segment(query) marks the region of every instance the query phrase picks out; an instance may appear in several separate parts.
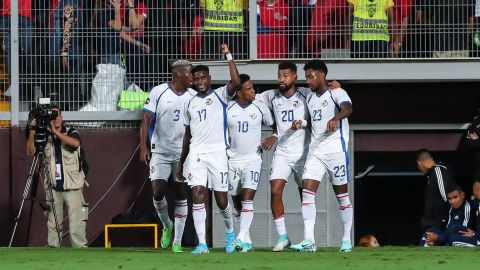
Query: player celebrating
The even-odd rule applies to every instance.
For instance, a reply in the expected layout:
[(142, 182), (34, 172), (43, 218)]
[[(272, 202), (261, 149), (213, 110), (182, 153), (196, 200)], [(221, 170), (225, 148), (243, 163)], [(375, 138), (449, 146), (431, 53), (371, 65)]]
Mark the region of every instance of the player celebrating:
[(273, 112), (276, 123), (276, 129), (274, 134), (264, 140), (261, 147), (265, 150), (270, 150), (273, 144), (278, 140), (275, 152), (274, 153), (270, 175), (271, 197), (271, 205), (275, 226), (279, 235), (277, 243), (274, 247), (272, 251), (281, 251), (291, 243), (288, 237), (284, 217), (284, 207), (282, 199), (284, 187), (292, 173), (300, 191), (302, 187), (302, 175), (310, 138), (310, 131), (306, 129), (302, 129), (295, 132), (291, 129), (292, 123), (295, 119), (308, 119), (308, 109), (306, 103), (306, 96), (311, 92), (309, 88), (296, 87), (295, 82), (297, 78), (297, 68), (295, 64), (288, 62), (281, 62), (278, 67), (278, 89), (268, 90), (256, 96), (257, 99), (267, 105)]
[(226, 123), (226, 115), (227, 103), (235, 93), (236, 88), (240, 86), (240, 78), (231, 54), (227, 45), (222, 43), (221, 49), (228, 61), (231, 79), (228, 84), (215, 90), (211, 89), (211, 78), (208, 67), (200, 65), (193, 68), (192, 72), (195, 89), (199, 92), (186, 105), (184, 118), (185, 132), (181, 157), (176, 177), (183, 178), (183, 167), (188, 154), (188, 184), (192, 187), (193, 199), (193, 205), (192, 210), (195, 228), (198, 238), (199, 244), (192, 253), (194, 254), (209, 253), (205, 237), (205, 223), (206, 217), (205, 204), (206, 188), (213, 188), (215, 199), (225, 222), (226, 228), (226, 250), (229, 254), (234, 251), (233, 243), (235, 239), (232, 210), (227, 197), (228, 187), (228, 161), (226, 151), (228, 147), (228, 133)]
[(231, 102), (227, 111), (227, 121), (230, 137), (230, 147), (228, 151), (229, 161), (228, 160), (229, 170), (228, 178), (231, 186), (231, 192), (236, 212), (240, 212), (240, 230), (235, 243), (236, 251), (249, 252), (253, 250), (252, 240), (250, 238), (249, 231), (254, 215), (253, 199), (259, 182), (262, 163), (260, 143), (261, 139), (262, 124), (269, 125), (273, 125), (273, 118), (269, 109), (262, 103), (255, 101), (255, 90), (249, 76), (245, 74), (240, 74), (241, 88), (237, 92), (235, 101)]
[[(184, 104), (197, 93), (188, 87), (192, 85), (191, 63), (185, 60), (177, 60), (172, 65), (173, 80), (168, 83), (164, 83), (152, 89), (144, 106), (144, 113), (140, 129), (140, 160), (146, 164), (150, 161), (150, 177), (152, 185), (154, 206), (163, 225), (161, 244), (161, 248), (167, 248), (170, 243), (173, 224), (168, 215), (168, 207), (165, 195), (168, 189), (168, 180), (170, 176), (174, 177), (180, 157), (183, 136), (185, 131), (183, 124), (183, 114)], [(176, 192), (175, 217), (175, 233), (172, 252), (182, 252), (181, 242), (188, 210), (187, 201), (187, 185), (175, 179)], [(150, 160), (150, 151), (147, 146), (147, 137), (148, 135), (152, 155)]]
[[(349, 126), (347, 118), (352, 112), (352, 103), (347, 93), (342, 89), (331, 91), (328, 86), (326, 79), (328, 68), (322, 60), (311, 60), (305, 64), (304, 69), (308, 85), (313, 91), (307, 98), (312, 133), (312, 137), (303, 175), (302, 206), (302, 213), (304, 221), (304, 240), (299, 244), (290, 247), (297, 251), (317, 251), (314, 236), (314, 226), (316, 217), (315, 194), (324, 175), (328, 175), (340, 206), (340, 213), (344, 231), (340, 251), (349, 252), (352, 248), (350, 234), (352, 225), (353, 211), (349, 198), (348, 191), (349, 168), (348, 153)], [(307, 119), (293, 121), (292, 130), (304, 130), (307, 125)]]

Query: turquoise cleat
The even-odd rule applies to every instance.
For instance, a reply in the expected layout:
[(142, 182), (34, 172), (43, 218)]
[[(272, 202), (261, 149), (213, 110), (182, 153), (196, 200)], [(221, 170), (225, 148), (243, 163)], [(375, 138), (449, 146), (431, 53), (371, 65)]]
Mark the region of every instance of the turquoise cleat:
[(236, 251), (242, 251), (245, 243), (241, 240), (240, 239), (236, 239), (234, 243), (234, 247)]
[(302, 242), (296, 245), (294, 245), (290, 246), (290, 250), (291, 249), (298, 252), (316, 252), (317, 248), (316, 243), (312, 241), (308, 240), (303, 240)]
[(279, 252), (284, 250), (284, 248), (289, 247), (291, 244), (291, 242), (286, 234), (284, 235), (280, 235), (277, 241), (277, 244), (274, 246), (273, 251), (275, 252)]
[(234, 241), (235, 243), (235, 234), (236, 236), (235, 230), (230, 233), (225, 233), (226, 243), (225, 248), (227, 253), (233, 253), (235, 250)]
[(339, 251), (344, 252), (351, 252), (352, 250), (352, 245), (350, 241), (342, 241), (342, 243), (341, 247)]
[(242, 252), (253, 252), (253, 247), (252, 243), (244, 243), (243, 248), (241, 251)]
[(209, 252), (209, 250), (206, 244), (200, 243), (202, 244), (200, 244), (190, 253), (193, 254), (208, 254)]

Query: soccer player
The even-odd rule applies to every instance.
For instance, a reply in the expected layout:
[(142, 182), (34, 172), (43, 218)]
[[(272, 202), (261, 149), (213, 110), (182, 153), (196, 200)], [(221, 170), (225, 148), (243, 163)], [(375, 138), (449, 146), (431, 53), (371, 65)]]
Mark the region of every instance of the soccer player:
[(255, 101), (255, 90), (252, 82), (247, 74), (240, 74), (241, 86), (236, 95), (236, 99), (230, 103), (227, 112), (227, 121), (230, 137), (230, 147), (228, 150), (229, 162), (228, 160), (229, 170), (228, 178), (230, 182), (231, 193), (236, 213), (240, 213), (240, 230), (235, 242), (235, 248), (237, 251), (248, 252), (253, 251), (252, 241), (249, 234), (249, 230), (253, 219), (254, 213), (253, 201), (260, 178), (262, 163), (261, 155), (262, 151), (260, 146), (261, 142), (262, 123), (266, 125), (273, 125), (273, 118), (269, 109), (262, 103)]
[[(168, 189), (168, 180), (171, 175), (174, 179), (176, 188), (175, 221), (175, 233), (172, 248), (172, 252), (182, 252), (181, 242), (188, 211), (187, 200), (187, 184), (178, 181), (175, 175), (180, 156), (183, 136), (185, 131), (183, 124), (183, 111), (185, 104), (197, 93), (190, 88), (192, 82), (191, 63), (185, 60), (177, 60), (172, 65), (173, 81), (156, 86), (152, 89), (144, 106), (144, 112), (140, 130), (140, 161), (150, 166), (150, 177), (152, 185), (153, 197), (153, 204), (163, 225), (161, 244), (161, 248), (167, 248), (171, 241), (171, 234), (174, 226), (168, 214), (168, 207), (165, 195)], [(150, 144), (150, 151), (147, 145), (147, 136)]]
[(205, 237), (205, 225), (206, 215), (205, 204), (206, 188), (213, 188), (215, 199), (225, 222), (226, 228), (226, 253), (234, 252), (233, 243), (235, 239), (232, 210), (228, 200), (228, 160), (226, 152), (228, 145), (228, 132), (226, 122), (226, 111), (228, 103), (234, 95), (236, 90), (240, 85), (240, 77), (227, 44), (221, 44), (221, 51), (227, 58), (230, 72), (231, 80), (227, 85), (216, 89), (211, 89), (211, 78), (208, 67), (201, 65), (195, 66), (192, 71), (194, 86), (198, 93), (186, 104), (184, 120), (185, 132), (181, 157), (177, 173), (177, 177), (184, 179), (183, 168), (188, 155), (187, 177), (188, 183), (192, 188), (193, 198), (193, 205), (192, 210), (195, 228), (199, 243), (192, 254), (209, 253)]
[(310, 122), (312, 133), (311, 141), (303, 175), (302, 206), (302, 213), (304, 221), (304, 240), (299, 244), (291, 246), (292, 250), (315, 252), (317, 248), (314, 237), (314, 227), (316, 218), (315, 195), (322, 178), (327, 175), (331, 182), (339, 204), (340, 213), (344, 231), (340, 251), (347, 252), (352, 250), (351, 237), (351, 231), (353, 216), (353, 211), (348, 192), (349, 169), (348, 154), (349, 126), (347, 118), (352, 112), (352, 105), (351, 100), (345, 90), (341, 89), (331, 91), (326, 80), (328, 69), (324, 62), (320, 60), (311, 60), (305, 64), (304, 69), (307, 82), (312, 91), (307, 98), (307, 103), (310, 116), (310, 120), (304, 119), (292, 121), (292, 130), (302, 130), (307, 126), (307, 122)]
[(270, 175), (271, 195), (271, 205), (275, 226), (279, 235), (277, 243), (272, 250), (277, 252), (289, 247), (291, 243), (288, 237), (284, 217), (284, 207), (282, 199), (284, 187), (292, 173), (300, 191), (302, 187), (302, 175), (310, 137), (309, 130), (303, 129), (295, 132), (291, 129), (292, 123), (295, 119), (308, 119), (308, 111), (306, 103), (306, 96), (310, 93), (310, 89), (296, 86), (295, 82), (297, 78), (297, 68), (295, 64), (288, 62), (281, 62), (278, 67), (278, 89), (268, 90), (260, 94), (255, 95), (257, 99), (267, 105), (273, 112), (276, 124), (276, 129), (274, 134), (264, 140), (261, 147), (265, 150), (270, 150), (273, 144), (277, 142), (276, 149), (274, 153)]

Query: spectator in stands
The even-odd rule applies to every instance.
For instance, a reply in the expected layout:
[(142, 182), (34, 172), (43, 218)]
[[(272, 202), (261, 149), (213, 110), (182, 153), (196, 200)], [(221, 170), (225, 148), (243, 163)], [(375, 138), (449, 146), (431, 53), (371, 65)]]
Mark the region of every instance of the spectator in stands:
[(179, 43), (181, 44), (178, 49), (188, 58), (193, 59), (197, 59), (201, 58), (202, 54), (202, 44), (203, 22), (204, 18), (203, 9), (199, 9), (198, 6), (194, 0), (186, 1), (186, 2), (181, 0), (178, 4), (178, 8), (180, 11), (177, 17), (180, 17), (177, 19), (181, 30), (181, 40)]
[(204, 10), (204, 24), (203, 41), (204, 59), (224, 59), (223, 55), (219, 53), (219, 44), (230, 44), (230, 50), (236, 59), (248, 59), (249, 55), (248, 34), (245, 30), (246, 20), (247, 16), (244, 14), (244, 10), (248, 8), (248, 0), (224, 0), (220, 1), (216, 0), (200, 0), (200, 5)]
[(359, 241), (359, 245), (357, 246), (364, 247), (379, 247), (380, 245), (374, 235), (369, 234), (361, 237)]
[[(32, 0), (26, 0), (22, 1), (19, 1), (18, 5), (19, 23), (19, 51), (20, 55), (33, 55), (33, 34), (35, 30), (35, 17), (33, 11), (33, 4)], [(11, 67), (10, 28), (11, 0), (0, 0), (0, 29), (6, 54), (6, 66), (9, 73), (10, 73)], [(31, 67), (31, 61), (32, 57), (25, 57), (27, 67)], [(9, 94), (7, 90), (6, 94)]]
[(85, 10), (81, 4), (82, 0), (51, 0), (50, 5), (49, 29), (50, 33), (49, 43), (50, 64), (55, 74), (67, 74), (67, 78), (68, 83), (61, 85), (58, 94), (59, 99), (66, 102), (64, 106), (64, 110), (73, 110), (77, 109), (79, 100), (83, 100), (83, 96), (86, 92), (87, 85), (85, 75), (85, 49), (86, 41), (84, 37), (86, 32), (85, 17)]
[(453, 173), (445, 166), (435, 162), (430, 152), (424, 148), (417, 151), (416, 160), (418, 169), (427, 177), (427, 185), (425, 191), (423, 216), (421, 222), (423, 227), (427, 228), (431, 231), (438, 231), (444, 229), (445, 227), (448, 215), (447, 191), (448, 187), (453, 185), (454, 183)]
[[(389, 26), (395, 25), (394, 21), (393, 0), (347, 0), (351, 7), (353, 21), (351, 53), (352, 58), (383, 58), (398, 54), (399, 49), (397, 37), (389, 34)], [(390, 43), (391, 38), (392, 42)]]
[(473, 173), (474, 180), (480, 180), (480, 138), (479, 140), (480, 132), (480, 114), (473, 118), (472, 124), (470, 126), (467, 132), (467, 135), (465, 141), (465, 145), (468, 151), (473, 153), (474, 168)]
[[(472, 194), (472, 200), (479, 201), (480, 203), (480, 179), (476, 179), (473, 181)], [(478, 229), (480, 229), (479, 227)]]
[(448, 245), (451, 246), (469, 246), (471, 247), (480, 245), (480, 237), (476, 233), (479, 207), (477, 202), (465, 200), (465, 195), (461, 187), (456, 185), (453, 185), (449, 187), (447, 194), (450, 206), (448, 222), (445, 229), (435, 228), (431, 228), (423, 235), (420, 245), (427, 247), (432, 246)]
[[(397, 31), (397, 35), (398, 39), (396, 40), (391, 40), (391, 42), (397, 42), (397, 46), (399, 47), (398, 52), (399, 53), (403, 52), (404, 45), (406, 41), (407, 35), (407, 28), (409, 23), (412, 6), (415, 0), (394, 0), (395, 4), (394, 9), (394, 13), (395, 23), (394, 28), (390, 32)], [(392, 56), (398, 56), (396, 53)]]
[[(128, 80), (138, 79), (134, 82), (138, 84), (142, 84), (146, 81), (145, 65), (149, 61), (143, 57), (145, 53), (150, 53), (151, 47), (146, 43), (145, 32), (145, 24), (148, 17), (148, 7), (143, 1), (125, 0), (111, 0), (115, 2), (115, 20), (109, 22), (109, 26), (120, 32), (120, 36), (124, 42), (123, 43), (123, 52), (126, 58), (127, 76)], [(143, 85), (144, 90), (146, 85)]]
[(328, 48), (331, 49), (335, 49), (348, 48), (350, 45), (349, 27), (348, 26), (349, 9), (345, 0), (318, 0), (313, 10), (310, 27), (306, 39), (306, 46), (309, 52), (313, 53), (314, 57), (321, 57), (322, 49)]
[(289, 5), (283, 0), (264, 0), (257, 3), (257, 58), (284, 58), (288, 52), (288, 36), (287, 32), (289, 13)]
[(471, 49), (471, 41), (470, 41), (474, 19), (474, 0), (417, 0), (416, 11), (417, 22), (427, 26), (429, 30), (424, 39), (425, 42), (429, 43), (433, 58), (463, 58), (468, 57)]
[(289, 38), (288, 42), (289, 46), (289, 55), (294, 58), (305, 57), (309, 54), (305, 51), (306, 47), (305, 37), (307, 36), (311, 20), (312, 12), (317, 2), (323, 2), (323, 0), (318, 1), (316, 0), (287, 0), (290, 7), (289, 17), (288, 24), (288, 34)]
[(90, 25), (92, 29), (95, 29), (94, 47), (96, 51), (95, 52), (98, 57), (98, 63), (103, 64), (112, 64), (121, 65), (121, 42), (119, 32), (114, 28), (115, 12), (115, 7), (116, 3), (115, 0), (96, 0), (95, 7), (91, 20)]

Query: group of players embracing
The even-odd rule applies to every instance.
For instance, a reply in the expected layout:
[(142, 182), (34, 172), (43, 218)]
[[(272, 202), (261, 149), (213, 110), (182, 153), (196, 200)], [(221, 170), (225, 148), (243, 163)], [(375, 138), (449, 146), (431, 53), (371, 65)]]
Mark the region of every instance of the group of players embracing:
[[(208, 189), (212, 189), (217, 204), (226, 226), (226, 253), (254, 251), (249, 231), (254, 215), (254, 196), (259, 183), (262, 166), (262, 151), (274, 150), (270, 174), (271, 208), (279, 238), (272, 251), (282, 251), (287, 248), (297, 251), (314, 252), (317, 248), (314, 236), (316, 213), (315, 195), (321, 181), (325, 176), (330, 180), (338, 201), (344, 231), (340, 251), (352, 251), (351, 236), (353, 209), (348, 195), (349, 165), (348, 149), (349, 129), (347, 117), (353, 112), (350, 98), (337, 82), (329, 83), (326, 79), (328, 69), (324, 62), (317, 60), (308, 61), (304, 67), (308, 88), (296, 86), (297, 66), (289, 62), (281, 62), (278, 66), (278, 88), (256, 94), (253, 83), (248, 75), (239, 73), (227, 44), (221, 44), (221, 50), (227, 59), (231, 79), (227, 85), (212, 90), (209, 68), (203, 65), (192, 66), (187, 60), (177, 60), (172, 65), (172, 81), (153, 88), (144, 107), (144, 114), (140, 130), (141, 160), (149, 166), (153, 192), (153, 204), (163, 225), (161, 247), (168, 248), (174, 231), (172, 252), (183, 252), (181, 241), (188, 212), (187, 195), (189, 186), (192, 193), (192, 214), (199, 245), (191, 253), (196, 254), (208, 253), (205, 224), (206, 218), (205, 203)], [(304, 221), (304, 241), (292, 246), (286, 230), (282, 197), (284, 188), (292, 174), (300, 192), (302, 213)], [(168, 205), (165, 197), (170, 176), (174, 179), (176, 197), (173, 223), (168, 214)], [(262, 125), (273, 126), (273, 134), (261, 141)], [(228, 199), (229, 191), (233, 199), (233, 209)], [(239, 233), (235, 232), (234, 223), (238, 223)]]

